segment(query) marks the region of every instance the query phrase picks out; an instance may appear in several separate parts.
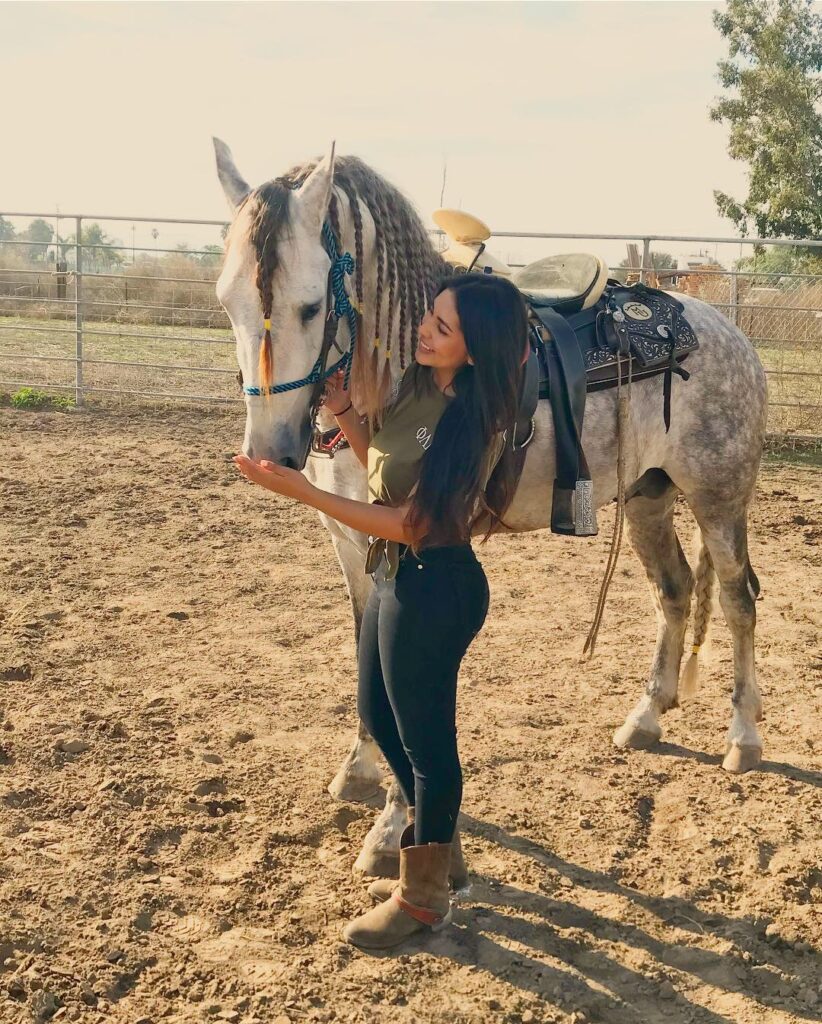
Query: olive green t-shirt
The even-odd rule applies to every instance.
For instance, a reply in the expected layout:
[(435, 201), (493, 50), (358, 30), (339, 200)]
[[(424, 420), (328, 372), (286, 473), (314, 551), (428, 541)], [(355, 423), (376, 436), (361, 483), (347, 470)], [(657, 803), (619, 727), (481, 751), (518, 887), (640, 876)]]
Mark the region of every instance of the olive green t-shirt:
[[(401, 505), (407, 500), (419, 478), (422, 459), (432, 442), (436, 427), (451, 398), (439, 389), (429, 369), (414, 361), (405, 370), (380, 428), (373, 437), (368, 448), (368, 500), (393, 507)], [(373, 573), (384, 554), (386, 561), (385, 577), (390, 580), (397, 572), (401, 544), (377, 537), (371, 539), (365, 562), (365, 572)], [(482, 476), (484, 488), (502, 451), (504, 440), (500, 433), (490, 447)], [(419, 381), (419, 395), (415, 385)]]

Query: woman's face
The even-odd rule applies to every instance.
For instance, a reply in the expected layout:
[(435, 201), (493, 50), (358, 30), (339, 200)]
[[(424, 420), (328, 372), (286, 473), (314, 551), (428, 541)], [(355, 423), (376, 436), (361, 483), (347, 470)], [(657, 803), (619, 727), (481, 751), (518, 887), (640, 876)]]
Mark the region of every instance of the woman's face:
[(454, 293), (451, 289), (446, 289), (435, 298), (432, 311), (427, 312), (419, 328), (419, 336), (415, 356), (416, 361), (422, 364), (443, 370), (451, 370), (455, 372), (467, 362), (474, 363), (467, 350), (464, 336), (461, 329)]

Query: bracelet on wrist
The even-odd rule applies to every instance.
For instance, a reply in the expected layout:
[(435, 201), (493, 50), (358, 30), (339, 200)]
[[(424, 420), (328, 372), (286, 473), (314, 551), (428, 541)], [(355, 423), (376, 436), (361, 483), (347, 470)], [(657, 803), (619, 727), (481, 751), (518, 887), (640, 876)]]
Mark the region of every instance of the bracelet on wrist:
[(338, 419), (341, 415), (342, 415), (350, 410), (353, 406), (353, 402), (352, 402), (343, 410), (334, 414)]

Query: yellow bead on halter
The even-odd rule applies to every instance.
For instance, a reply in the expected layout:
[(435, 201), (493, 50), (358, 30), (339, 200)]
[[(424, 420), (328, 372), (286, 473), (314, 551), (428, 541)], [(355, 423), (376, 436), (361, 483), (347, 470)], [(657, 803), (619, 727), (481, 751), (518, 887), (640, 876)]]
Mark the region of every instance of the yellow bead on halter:
[(264, 322), (264, 328), (267, 332), (271, 330), (271, 320), (269, 319), (265, 319)]
[(379, 347), (380, 343), (380, 341), (379, 337), (375, 337), (374, 342), (374, 348)]
[(692, 648), (692, 652), (695, 656), (699, 652), (701, 645), (697, 644), (694, 644)]

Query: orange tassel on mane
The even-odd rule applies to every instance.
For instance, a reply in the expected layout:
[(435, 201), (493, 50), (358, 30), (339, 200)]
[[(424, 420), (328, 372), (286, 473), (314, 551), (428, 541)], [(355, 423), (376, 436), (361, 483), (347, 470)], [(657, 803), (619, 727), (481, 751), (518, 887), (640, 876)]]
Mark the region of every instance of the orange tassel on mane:
[(266, 329), (263, 341), (260, 348), (259, 361), (259, 373), (261, 394), (268, 397), (270, 394), (269, 388), (273, 382), (273, 373), (272, 342), (270, 329)]

